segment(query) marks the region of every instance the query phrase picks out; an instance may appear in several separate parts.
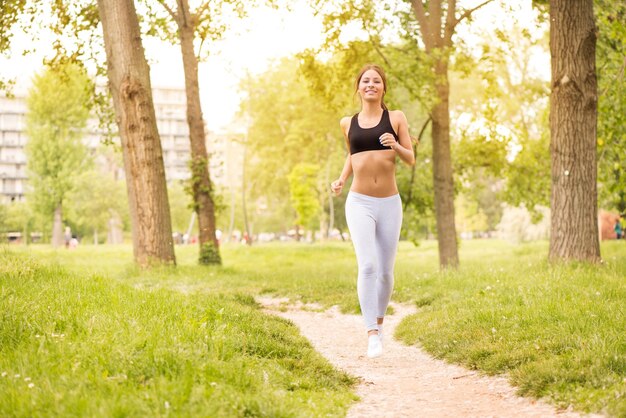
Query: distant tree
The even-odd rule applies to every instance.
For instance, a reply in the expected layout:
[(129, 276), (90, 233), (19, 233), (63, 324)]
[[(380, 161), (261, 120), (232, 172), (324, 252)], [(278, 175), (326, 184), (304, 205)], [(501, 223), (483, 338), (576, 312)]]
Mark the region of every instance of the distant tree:
[[(332, 155), (334, 173), (340, 171), (348, 152), (345, 144), (345, 140), (338, 127), (338, 121), (340, 117), (357, 113), (360, 105), (354, 94), (354, 78), (365, 62), (376, 62), (382, 58), (377, 51), (384, 55), (384, 60), (388, 78), (388, 90), (384, 100), (390, 108), (403, 109), (409, 121), (411, 134), (420, 139), (419, 154), (415, 165), (410, 168), (403, 164), (396, 165), (396, 177), (405, 213), (401, 237), (416, 243), (434, 229), (433, 215), (432, 159), (421, 157), (430, 155), (432, 149), (429, 138), (430, 118), (419, 101), (414, 98), (422, 87), (420, 83), (414, 85), (412, 75), (407, 76), (409, 69), (415, 70), (415, 55), (408, 52), (404, 45), (378, 45), (371, 47), (374, 40), (366, 41), (355, 40), (346, 44), (326, 46), (333, 52), (328, 60), (320, 60), (318, 50), (308, 50), (298, 54), (301, 61), (299, 72), (303, 74), (307, 82), (310, 96), (315, 99), (314, 103), (331, 113), (331, 132), (340, 134), (335, 140), (341, 146)], [(344, 211), (345, 194), (331, 199), (335, 204), (333, 224), (343, 231), (347, 228)], [(345, 23), (343, 14), (338, 21)], [(414, 149), (417, 153), (417, 143), (413, 142)]]
[[(298, 163), (288, 175), (288, 180), (290, 192), (290, 201), (297, 215), (296, 221), (296, 225), (311, 229), (316, 219), (320, 214), (320, 208), (317, 175), (319, 171), (319, 165), (308, 163)], [(300, 237), (299, 231), (296, 236)]]
[[(189, 226), (193, 212), (192, 197), (185, 192), (183, 185), (181, 182), (172, 181), (168, 183), (168, 192), (170, 203), (170, 210), (171, 214), (173, 231), (181, 233), (185, 233)], [(198, 225), (194, 220), (194, 231), (198, 231)]]
[(595, 12), (598, 29), (598, 39), (596, 56), (598, 71), (598, 137), (597, 141), (598, 149), (599, 196), (602, 207), (617, 211), (622, 214), (626, 213), (626, 168), (623, 163), (626, 158), (626, 26), (626, 3), (603, 0), (594, 0)]
[(142, 266), (160, 263), (175, 263), (175, 259), (169, 206), (161, 144), (157, 128), (148, 66), (144, 53), (137, 15), (133, 0), (98, 0), (98, 8), (102, 25), (107, 61), (109, 85), (117, 117), (117, 122), (122, 143), (132, 231), (135, 262)]
[(468, 121), (458, 122), (452, 132), (456, 140), (452, 149), (457, 189), (465, 198), (476, 201), (478, 210), (487, 216), (489, 229), (493, 230), (499, 221), (503, 202), (516, 206), (525, 206), (533, 216), (533, 220), (539, 220), (543, 213), (538, 207), (549, 207), (550, 193), (550, 173), (548, 105), (549, 82), (542, 73), (533, 67), (532, 62), (537, 57), (536, 52), (548, 49), (548, 31), (540, 18), (534, 22), (525, 22), (526, 25), (538, 24), (537, 30), (529, 31), (514, 20), (483, 35), (479, 46), (482, 51), (479, 57), (473, 58), (468, 53), (468, 58), (475, 62), (470, 72), (451, 71), (451, 110), (457, 115), (469, 116)]
[(37, 216), (33, 211), (32, 206), (26, 202), (12, 202), (8, 204), (0, 205), (0, 231), (7, 232), (20, 232), (22, 235), (22, 241), (25, 245), (30, 243), (30, 234), (37, 228), (41, 227), (41, 222), (38, 222)]
[(596, 153), (597, 105), (598, 98), (596, 72), (596, 48), (597, 28), (594, 21), (593, 0), (551, 0), (549, 5), (550, 21), (550, 39), (552, 86), (550, 101), (551, 160), (552, 164), (551, 227), (549, 259), (554, 260), (581, 260), (597, 262), (600, 258), (597, 217), (597, 157)]
[[(458, 266), (457, 236), (454, 215), (454, 187), (450, 140), (450, 124), (449, 103), (450, 89), (448, 71), (451, 57), (455, 51), (455, 41), (453, 36), (459, 23), (470, 18), (475, 11), (492, 1), (488, 0), (466, 9), (457, 8), (457, 0), (441, 0), (401, 2), (377, 2), (370, 0), (337, 2), (332, 0), (317, 3), (330, 6), (325, 10), (320, 6), (325, 16), (325, 29), (328, 43), (335, 47), (340, 43), (342, 29), (349, 23), (356, 22), (367, 35), (370, 47), (388, 67), (390, 75), (401, 82), (413, 98), (422, 102), (432, 120), (431, 132), (432, 142), (432, 168), (434, 191), (434, 201), (439, 249), (440, 266), (444, 268)], [(393, 45), (383, 42), (381, 28), (397, 27), (396, 40)], [(413, 61), (405, 59), (396, 60), (398, 55), (412, 57)], [(355, 59), (362, 61), (370, 56), (356, 56)], [(393, 22), (391, 16), (392, 9), (397, 17)], [(408, 10), (402, 6), (407, 3), (411, 4)], [(424, 94), (425, 86), (428, 92)]]
[(118, 219), (127, 223), (128, 213), (128, 205), (124, 182), (120, 180), (115, 180), (111, 174), (95, 170), (90, 170), (82, 175), (77, 179), (76, 186), (70, 194), (68, 201), (68, 217), (74, 225), (84, 232), (93, 234), (93, 241), (95, 245), (100, 241), (99, 234), (107, 230), (111, 224), (111, 219)]
[(183, 64), (187, 102), (186, 108), (191, 152), (191, 176), (189, 190), (193, 200), (193, 207), (198, 217), (200, 254), (199, 259), (204, 264), (222, 264), (216, 232), (216, 224), (214, 190), (209, 171), (209, 160), (206, 144), (205, 128), (200, 99), (198, 75), (198, 65), (202, 48), (204, 44), (221, 38), (226, 28), (225, 20), (222, 15), (226, 8), (230, 8), (242, 15), (245, 2), (238, 0), (222, 0), (202, 3), (194, 9), (191, 8), (188, 0), (178, 0), (174, 1), (158, 0), (166, 15), (156, 12), (154, 3), (146, 2), (149, 9), (150, 26), (149, 33), (171, 42), (180, 44)]
[(454, 202), (453, 173), (450, 142), (449, 84), (448, 73), (450, 55), (454, 47), (453, 36), (459, 23), (468, 18), (478, 9), (489, 3), (491, 0), (484, 1), (472, 8), (457, 11), (457, 0), (439, 0), (424, 2), (420, 0), (411, 0), (412, 8), (417, 21), (425, 51), (430, 61), (432, 70), (435, 77), (434, 88), (436, 99), (429, 112), (432, 118), (433, 171), (435, 202), (440, 263), (441, 267), (455, 267), (459, 264), (455, 221), (454, 216)]
[(88, 151), (81, 141), (89, 114), (88, 105), (92, 84), (84, 69), (75, 64), (68, 63), (49, 68), (35, 77), (27, 99), (28, 112), (26, 122), (26, 131), (29, 139), (26, 148), (30, 184), (32, 190), (28, 197), (34, 202), (35, 209), (43, 215), (53, 216), (52, 246), (60, 246), (63, 241), (63, 205), (68, 195), (75, 187), (77, 179), (89, 165)]
[[(34, 14), (37, 8), (35, 2), (28, 2), (25, 0), (2, 0), (0, 3), (0, 53), (6, 54), (10, 51), (11, 43), (11, 39), (13, 35), (15, 26), (16, 26), (20, 17), (25, 13)], [(15, 80), (8, 80), (2, 75), (0, 75), (0, 90), (5, 90), (10, 93), (10, 92)]]
[(275, 228), (290, 227), (293, 221), (293, 212), (290, 207), (290, 190), (288, 182), (279, 179), (286, 179), (295, 167), (302, 162), (315, 163), (321, 162), (321, 167), (316, 173), (316, 184), (326, 192), (317, 194), (320, 206), (328, 206), (329, 197), (327, 192), (330, 182), (329, 173), (339, 171), (345, 143), (338, 125), (338, 115), (328, 108), (315, 96), (310, 93), (306, 81), (298, 72), (298, 61), (294, 59), (285, 59), (260, 76), (243, 84), (247, 97), (241, 107), (251, 120), (246, 147), (248, 151), (246, 167), (246, 181), (250, 187), (252, 201), (262, 201), (267, 211), (279, 216), (272, 216)]

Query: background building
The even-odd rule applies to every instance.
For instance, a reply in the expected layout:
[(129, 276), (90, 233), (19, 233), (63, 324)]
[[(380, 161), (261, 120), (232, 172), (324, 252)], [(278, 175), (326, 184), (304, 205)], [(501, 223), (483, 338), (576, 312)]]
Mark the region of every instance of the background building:
[[(27, 187), (27, 177), (25, 147), (27, 140), (25, 129), (27, 108), (25, 94), (18, 95), (13, 98), (0, 96), (0, 203), (24, 200)], [(161, 139), (167, 181), (183, 181), (190, 178), (189, 162), (190, 156), (189, 130), (186, 117), (186, 99), (185, 90), (181, 88), (157, 88), (153, 88), (153, 97), (158, 128)], [(210, 156), (210, 168), (211, 179), (219, 190), (239, 189), (241, 185), (241, 172), (243, 156), (243, 149), (240, 143), (243, 135), (236, 133), (216, 133), (207, 131), (207, 146)], [(121, 164), (111, 164), (109, 159), (96, 150), (102, 146), (103, 134), (96, 119), (88, 121), (84, 142), (96, 157), (97, 163), (116, 173), (116, 177), (123, 176)]]
[(25, 126), (26, 104), (23, 98), (10, 99), (0, 95), (0, 203), (16, 201), (23, 201), (26, 181), (26, 158), (24, 149), (27, 139), (24, 132)]

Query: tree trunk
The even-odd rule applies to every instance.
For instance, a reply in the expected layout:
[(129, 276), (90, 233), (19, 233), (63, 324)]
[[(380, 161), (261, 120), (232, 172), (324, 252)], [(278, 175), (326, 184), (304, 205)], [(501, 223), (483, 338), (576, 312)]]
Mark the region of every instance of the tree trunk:
[[(454, 211), (454, 188), (450, 144), (449, 89), (447, 57), (453, 46), (452, 37), (456, 26), (462, 18), (456, 18), (456, 0), (449, 0), (445, 9), (442, 0), (435, 0), (424, 3), (420, 0), (412, 0), (413, 11), (418, 22), (426, 51), (433, 61), (433, 69), (436, 77), (435, 82), (436, 102), (431, 111), (432, 122), (433, 168), (435, 211), (438, 239), (439, 259), (441, 268), (451, 267), (456, 268), (459, 263)], [(490, 1), (485, 1), (482, 5), (470, 10), (463, 14), (463, 18)]]
[(107, 244), (119, 244), (123, 243), (122, 221), (117, 213), (114, 213), (108, 221)]
[(440, 267), (455, 267), (459, 265), (455, 220), (453, 171), (451, 159), (450, 138), (449, 91), (447, 63), (443, 60), (438, 60), (435, 64), (437, 103), (432, 110), (433, 177), (434, 185), (434, 195)]
[[(322, 189), (326, 190), (329, 207), (328, 223), (327, 226), (326, 237), (327, 239), (331, 237), (332, 231), (334, 228), (334, 217), (335, 215), (333, 193), (329, 186), (330, 182), (330, 176), (331, 160), (329, 155), (327, 160), (326, 169), (325, 187)], [(332, 142), (332, 138), (328, 138), (330, 143), (331, 140)]]
[(329, 188), (328, 192), (329, 194), (329, 221), (328, 225), (327, 238), (331, 237), (332, 232), (334, 228), (334, 220), (335, 214), (333, 198), (332, 192)]
[(187, 103), (187, 118), (190, 134), (190, 143), (192, 163), (191, 168), (191, 176), (194, 207), (198, 216), (199, 232), (200, 260), (201, 264), (221, 264), (221, 258), (219, 252), (219, 244), (216, 236), (215, 207), (212, 195), (212, 186), (209, 174), (209, 160), (206, 145), (205, 129), (200, 102), (198, 75), (198, 60), (194, 51), (194, 33), (196, 24), (190, 13), (188, 0), (178, 0), (178, 9), (177, 20), (181, 45), (185, 78)]
[(600, 260), (597, 217), (597, 172), (596, 139), (597, 115), (597, 86), (595, 62), (596, 31), (593, 12), (593, 0), (550, 0), (550, 41), (552, 76), (552, 91), (550, 99), (550, 116), (552, 179), (551, 208), (551, 231), (549, 255), (550, 260), (580, 260), (596, 262)]
[(231, 184), (231, 196), (230, 215), (230, 219), (228, 231), (228, 234), (226, 238), (226, 242), (230, 242), (232, 239), (233, 232), (234, 230), (235, 218), (236, 200), (236, 196), (234, 187)]
[(62, 205), (63, 204), (59, 203), (54, 212), (52, 234), (52, 241), (51, 239), (52, 246), (56, 248), (62, 246), (64, 242), (63, 230), (62, 217)]
[[(252, 244), (251, 233), (248, 218), (246, 204), (246, 181), (245, 170), (246, 164), (247, 144), (245, 144), (244, 144), (242, 164), (242, 206), (244, 225), (245, 232), (247, 237), (246, 244), (251, 246)], [(246, 143), (247, 143), (247, 133), (246, 135)]]
[(98, 0), (98, 7), (102, 23), (107, 61), (109, 84), (115, 109), (117, 122), (121, 138), (130, 210), (135, 262), (144, 267), (159, 263), (175, 263), (175, 259), (169, 206), (161, 145), (156, 123), (148, 65), (145, 58), (135, 7), (132, 0)]

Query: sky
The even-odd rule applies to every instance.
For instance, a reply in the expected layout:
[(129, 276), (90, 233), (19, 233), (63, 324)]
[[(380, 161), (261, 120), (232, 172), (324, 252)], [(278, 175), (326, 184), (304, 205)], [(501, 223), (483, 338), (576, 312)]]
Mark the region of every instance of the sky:
[[(259, 74), (269, 67), (272, 61), (295, 53), (307, 48), (320, 45), (323, 39), (321, 19), (316, 18), (305, 0), (296, 0), (291, 11), (261, 7), (252, 11), (248, 18), (235, 23), (224, 39), (211, 46), (209, 59), (199, 64), (199, 81), (203, 115), (210, 130), (217, 131), (231, 130), (234, 117), (239, 108), (241, 93), (239, 89), (239, 80), (245, 77), (246, 73)], [(33, 43), (29, 37), (18, 33), (12, 39), (12, 55), (10, 61), (5, 57), (0, 57), (0, 76), (7, 78), (15, 78), (17, 82), (14, 91), (18, 95), (26, 94), (32, 76), (42, 69), (42, 59), (47, 54), (51, 54), (51, 50), (46, 42)], [(153, 38), (144, 37), (143, 44), (151, 70), (152, 87), (175, 87), (184, 88), (184, 76), (180, 48)], [(35, 49), (36, 53), (22, 56), (20, 52), (26, 48)]]
[[(258, 74), (269, 68), (273, 61), (308, 48), (319, 46), (323, 40), (321, 19), (313, 15), (307, 0), (296, 0), (291, 11), (263, 7), (253, 10), (247, 19), (236, 22), (223, 40), (211, 46), (211, 54), (207, 61), (199, 64), (199, 79), (203, 112), (208, 128), (214, 131), (242, 130), (233, 121), (239, 106), (241, 95), (238, 82), (248, 72), (253, 75)], [(144, 46), (150, 66), (153, 87), (185, 87), (180, 48), (154, 39), (144, 38)], [(506, 31), (513, 13), (534, 31), (534, 15), (530, 0), (509, 3), (515, 4), (515, 11), (504, 12), (500, 4), (501, 0), (497, 0), (475, 13), (474, 25), (467, 25), (467, 30), (460, 29), (460, 34), (468, 43), (479, 42), (485, 27), (499, 27)], [(0, 57), (0, 75), (6, 77), (17, 77), (16, 93), (24, 93), (33, 74), (41, 69), (42, 56), (47, 48), (43, 44), (34, 46), (39, 53), (24, 57), (14, 54), (10, 61)], [(549, 56), (538, 52), (534, 64), (535, 70), (549, 77)], [(14, 39), (15, 50), (26, 47), (34, 47), (29, 39), (18, 34)], [(471, 6), (478, 4), (478, 0), (460, 0), (461, 5)]]
[[(321, 20), (315, 17), (306, 2), (299, 0), (290, 12), (284, 9), (276, 10), (265, 7), (257, 9), (244, 21), (239, 22), (231, 33), (210, 50), (218, 50), (205, 61), (199, 64), (199, 79), (203, 112), (207, 125), (212, 130), (230, 130), (233, 117), (238, 110), (241, 94), (239, 90), (239, 80), (245, 77), (247, 71), (252, 75), (261, 73), (271, 65), (272, 61), (298, 52), (306, 48), (319, 46), (323, 40)], [(152, 40), (144, 44), (147, 56), (151, 64), (151, 76), (154, 86), (167, 86), (184, 87), (184, 81), (182, 64), (179, 47), (165, 47), (158, 41)]]

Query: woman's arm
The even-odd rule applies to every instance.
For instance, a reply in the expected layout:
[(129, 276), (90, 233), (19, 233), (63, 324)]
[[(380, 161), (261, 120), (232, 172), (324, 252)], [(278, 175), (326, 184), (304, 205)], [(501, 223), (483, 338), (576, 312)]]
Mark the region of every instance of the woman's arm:
[(399, 110), (393, 111), (393, 118), (396, 121), (397, 125), (392, 122), (392, 124), (397, 126), (397, 130), (399, 139), (399, 143), (394, 140), (391, 144), (392, 149), (396, 152), (402, 161), (411, 166), (415, 164), (415, 157), (408, 128), (408, 122), (403, 112)]
[(341, 180), (345, 183), (351, 175), (352, 175), (353, 171), (351, 163), (351, 159), (350, 155), (348, 155), (344, 164), (339, 180)]
[(338, 179), (331, 183), (331, 188), (333, 192), (336, 196), (340, 195), (343, 187), (348, 178), (352, 175), (353, 171), (351, 163), (351, 157), (349, 151), (350, 149), (348, 136), (347, 131), (349, 127), (350, 119), (349, 117), (345, 117), (341, 119), (340, 124), (346, 142), (348, 153), (346, 160), (339, 179)]

